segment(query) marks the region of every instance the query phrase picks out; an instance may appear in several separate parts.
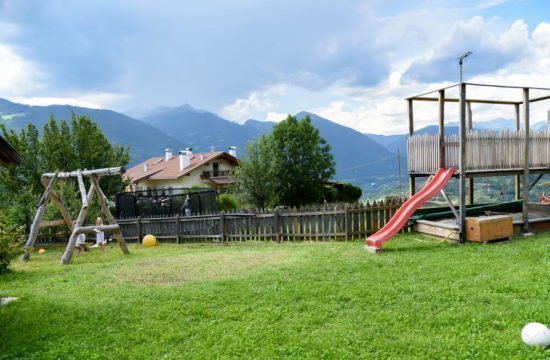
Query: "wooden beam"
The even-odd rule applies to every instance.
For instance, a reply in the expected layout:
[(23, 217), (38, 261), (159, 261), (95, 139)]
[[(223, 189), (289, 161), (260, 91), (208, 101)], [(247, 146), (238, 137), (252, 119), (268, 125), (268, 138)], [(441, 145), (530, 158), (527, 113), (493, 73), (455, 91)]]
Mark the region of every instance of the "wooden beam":
[(466, 167), (465, 169), (466, 161), (466, 124), (465, 113), (466, 85), (462, 83), (460, 86), (460, 100), (461, 98), (459, 109), (460, 116), (459, 121), (459, 171), (460, 175), (459, 182), (459, 213), (460, 217), (459, 226), (460, 243), (466, 242), (465, 219), (466, 188)]
[(529, 190), (529, 191), (533, 189), (540, 180), (545, 174), (539, 174), (539, 175), (531, 185), (530, 183)]
[[(83, 177), (87, 177), (92, 175), (103, 176), (117, 175), (122, 173), (125, 169), (122, 167), (111, 167), (113, 168), (108, 168), (89, 170), (80, 170), (69, 172), (59, 172), (57, 178), (67, 178), (78, 177), (79, 172)], [(41, 177), (52, 178), (54, 173), (45, 173)]]
[[(515, 108), (515, 131), (519, 131), (521, 127), (520, 122), (520, 105), (516, 103)], [(516, 200), (520, 200), (521, 196), (520, 184), (521, 182), (519, 173), (518, 175), (515, 175), (515, 196)]]
[(410, 99), (408, 101), (408, 111), (409, 129), (409, 134), (411, 137), (414, 133), (414, 124), (413, 105), (413, 101), (414, 100)]
[(446, 168), (445, 155), (445, 130), (444, 126), (445, 108), (445, 90), (439, 90), (439, 103), (438, 101), (439, 108), (439, 133), (438, 131), (439, 137), (438, 141), (439, 143), (439, 168)]
[[(71, 261), (73, 255), (76, 242), (78, 235), (75, 230), (80, 227), (84, 222), (88, 211), (88, 207), (82, 206), (73, 228), (70, 238), (64, 253), (61, 260), (61, 265), (68, 265)], [(91, 184), (86, 197), (87, 203), (91, 203), (93, 199), (94, 193), (94, 188), (93, 184)]]
[(54, 192), (52, 191), (51, 195), (51, 199), (55, 204), (59, 210), (62, 216), (65, 223), (69, 228), (71, 231), (73, 228), (73, 226), (71, 218), (62, 199)]
[[(408, 109), (409, 131), (409, 140), (414, 134), (414, 126), (413, 101), (412, 99), (408, 99)], [(415, 179), (412, 175), (409, 178), (409, 193), (411, 197), (415, 194)]]
[[(99, 182), (96, 175), (91, 175), (90, 180), (98, 196), (100, 206), (108, 222), (113, 225), (117, 224), (115, 218), (111, 213), (109, 209), (107, 204), (108, 200), (102, 191), (99, 185)], [(114, 234), (121, 249), (124, 254), (128, 254), (130, 253), (119, 228), (114, 230)]]
[(30, 258), (30, 250), (35, 244), (41, 219), (45, 211), (45, 209), (50, 199), (50, 195), (58, 176), (54, 173), (52, 178), (45, 190), (39, 202), (39, 205), (32, 224), (31, 227), (29, 237), (24, 247), (24, 252), (20, 258), (23, 261), (28, 261)]
[(104, 232), (113, 232), (120, 229), (118, 224), (108, 224), (110, 225), (91, 226), (87, 226), (75, 228), (75, 230), (74, 230), (77, 234), (86, 233), (92, 233), (96, 232), (96, 230)]
[(45, 227), (49, 227), (65, 225), (65, 220), (61, 219), (58, 220), (42, 221), (39, 223), (39, 227), (41, 228)]
[(474, 204), (475, 200), (474, 183), (474, 178), (472, 177), (468, 177), (468, 202), (470, 205)]
[[(51, 199), (57, 207), (61, 214), (63, 218), (65, 223), (69, 228), (72, 232), (73, 226), (73, 224), (70, 216), (64, 203), (62, 198), (56, 194), (56, 193), (53, 189), (50, 194)], [(46, 187), (49, 183), (51, 181), (50, 178), (41, 178), (41, 183)]]
[(473, 128), (473, 123), (472, 114), (471, 103), (469, 102), (466, 103), (467, 107), (467, 130), (468, 132), (472, 130)]
[(414, 176), (410, 176), (409, 187), (409, 194), (411, 198), (416, 192), (416, 179)]
[(528, 101), (531, 103), (536, 102), (544, 100), (546, 100), (550, 99), (550, 95), (546, 96), (544, 96), (536, 98), (533, 98)]
[(87, 201), (85, 185), (84, 184), (82, 175), (80, 171), (78, 171), (77, 174), (77, 178), (80, 192), (82, 200), (82, 207), (88, 207), (88, 203)]
[(523, 218), (523, 233), (529, 233), (528, 212), (529, 190), (529, 171), (530, 159), (529, 146), (530, 136), (529, 101), (529, 89), (524, 87), (523, 92), (523, 102), (525, 137), (523, 152), (524, 157), (523, 186), (523, 210), (522, 214)]
[[(466, 98), (465, 103), (474, 103), (489, 104), (512, 105), (521, 104), (521, 102), (514, 101), (494, 100), (471, 99), (467, 99)], [(415, 97), (410, 99), (409, 100), (419, 101), (425, 101), (436, 102), (440, 100), (436, 97)], [(445, 102), (450, 102), (459, 103), (461, 99), (453, 98), (447, 98), (446, 97)]]

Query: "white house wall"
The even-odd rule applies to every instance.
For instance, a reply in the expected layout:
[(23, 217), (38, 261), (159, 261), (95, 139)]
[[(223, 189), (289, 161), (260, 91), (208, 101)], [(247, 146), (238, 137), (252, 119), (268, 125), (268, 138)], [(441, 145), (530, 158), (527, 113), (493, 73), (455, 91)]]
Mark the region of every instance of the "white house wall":
[(187, 188), (195, 186), (202, 187), (211, 187), (211, 182), (207, 180), (201, 180), (201, 174), (205, 171), (213, 172), (213, 163), (217, 162), (219, 165), (218, 171), (223, 171), (234, 170), (235, 166), (232, 165), (227, 161), (223, 159), (218, 159), (210, 162), (197, 168), (187, 175), (181, 176), (177, 179), (145, 179), (139, 180), (138, 184), (139, 190), (144, 190), (148, 188), (152, 189), (154, 188), (158, 189), (181, 188)]

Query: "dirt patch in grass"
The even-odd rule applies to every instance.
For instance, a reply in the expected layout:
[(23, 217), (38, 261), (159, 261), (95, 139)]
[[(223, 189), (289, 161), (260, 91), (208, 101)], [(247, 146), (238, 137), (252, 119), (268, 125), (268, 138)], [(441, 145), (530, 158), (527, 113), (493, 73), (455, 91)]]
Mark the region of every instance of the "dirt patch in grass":
[(225, 279), (242, 275), (251, 275), (256, 271), (274, 268), (296, 261), (298, 255), (290, 257), (288, 253), (276, 251), (240, 251), (238, 252), (210, 252), (195, 254), (180, 254), (172, 256), (165, 256), (139, 261), (127, 266), (117, 268), (112, 277), (116, 283), (129, 283), (139, 285), (175, 285), (190, 281), (213, 280)]

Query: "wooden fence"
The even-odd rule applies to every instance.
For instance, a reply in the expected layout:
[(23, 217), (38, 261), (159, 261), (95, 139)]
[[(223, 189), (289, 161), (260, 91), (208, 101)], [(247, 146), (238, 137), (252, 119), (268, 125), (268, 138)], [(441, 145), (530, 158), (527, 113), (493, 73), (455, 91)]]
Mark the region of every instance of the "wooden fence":
[[(487, 170), (521, 170), (523, 166), (523, 148), (525, 140), (525, 131), (496, 131), (485, 130), (481, 131), (471, 131), (466, 134), (466, 171)], [(411, 136), (408, 143), (408, 164), (409, 172), (415, 173), (435, 173), (439, 166), (439, 135), (427, 134)], [(530, 131), (529, 151), (530, 155), (529, 162), (530, 169), (550, 169), (550, 131)], [(445, 166), (458, 168), (459, 158), (459, 139), (458, 135), (445, 136)]]
[(224, 243), (229, 242), (252, 240), (267, 241), (298, 241), (307, 240), (311, 241), (348, 240), (362, 238), (375, 232), (385, 225), (403, 203), (401, 199), (391, 201), (383, 201), (351, 206), (347, 205), (341, 205), (320, 209), (277, 209), (271, 212), (242, 212), (183, 217), (182, 216), (147, 218), (121, 219), (117, 220), (125, 240), (132, 240), (140, 242), (144, 235), (153, 234), (157, 239), (172, 241), (178, 243), (212, 241)]

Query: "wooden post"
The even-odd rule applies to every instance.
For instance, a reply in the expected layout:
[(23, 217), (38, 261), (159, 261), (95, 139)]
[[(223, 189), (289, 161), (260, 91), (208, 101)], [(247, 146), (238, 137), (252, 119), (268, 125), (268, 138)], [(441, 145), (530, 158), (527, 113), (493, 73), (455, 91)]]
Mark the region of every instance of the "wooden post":
[(225, 215), (223, 211), (221, 214), (220, 212), (220, 221), (219, 230), (221, 237), (221, 241), (223, 245), (225, 242)]
[(523, 233), (529, 233), (528, 212), (529, 190), (529, 170), (530, 162), (529, 143), (530, 139), (529, 98), (529, 88), (523, 88), (523, 101), (525, 138), (523, 151), (524, 159), (523, 186)]
[(24, 252), (20, 258), (23, 261), (28, 261), (30, 258), (30, 250), (34, 245), (36, 241), (37, 236), (40, 222), (43, 215), (46, 207), (50, 199), (51, 192), (56, 181), (56, 173), (52, 178), (45, 190), (39, 202), (37, 211), (35, 217), (31, 226), (29, 237), (24, 247)]
[[(96, 175), (90, 175), (90, 180), (92, 184), (92, 188), (94, 189), (98, 197), (99, 203), (102, 210), (106, 218), (110, 224), (115, 225), (117, 224), (114, 217), (111, 213), (107, 205), (107, 199), (99, 186), (99, 182)], [(122, 235), (120, 229), (117, 225), (117, 229), (113, 231), (118, 242), (119, 246), (124, 254), (128, 255), (130, 253)]]
[[(466, 102), (467, 110), (467, 127), (466, 132), (469, 133), (473, 130), (473, 119), (472, 114), (471, 103), (470, 102)], [(468, 181), (468, 203), (470, 204), (474, 204), (475, 199), (474, 198), (474, 178), (469, 176)]]
[(467, 107), (467, 131), (469, 131), (473, 130), (473, 121), (472, 114), (471, 103), (469, 102), (466, 103)]
[(279, 229), (280, 227), (280, 220), (279, 209), (277, 206), (274, 210), (273, 217), (273, 230), (275, 234), (275, 241), (278, 243), (282, 242), (281, 241), (281, 233)]
[(137, 239), (137, 243), (138, 245), (141, 244), (143, 235), (142, 232), (141, 219), (141, 215), (139, 215), (136, 220), (136, 225)]
[(460, 181), (459, 188), (459, 213), (460, 217), (459, 226), (459, 242), (463, 244), (466, 240), (465, 221), (466, 185), (466, 143), (466, 123), (465, 114), (466, 84), (460, 82), (460, 108), (459, 131), (459, 177)]
[(414, 125), (413, 106), (413, 101), (412, 99), (408, 99), (408, 110), (409, 128), (409, 133), (411, 137), (414, 133)]
[(73, 228), (72, 220), (65, 205), (63, 201), (60, 197), (56, 196), (58, 195), (52, 191), (51, 195), (51, 199), (55, 204), (59, 210), (62, 216), (65, 223), (69, 228), (71, 231)]
[[(61, 260), (61, 264), (66, 265), (70, 263), (74, 250), (78, 234), (76, 230), (81, 227), (82, 224), (85, 220), (87, 213), (89, 207), (82, 206), (71, 234), (68, 244), (64, 253)], [(88, 204), (92, 201), (94, 193), (93, 184), (91, 185), (86, 198)]]
[(468, 202), (470, 205), (474, 204), (475, 199), (474, 196), (474, 179), (473, 177), (469, 177), (468, 180)]
[(180, 234), (179, 236), (180, 229), (179, 231), (180, 225), (180, 216), (178, 212), (175, 217), (175, 228), (176, 226), (175, 232), (176, 240), (176, 244), (179, 244)]
[(416, 192), (416, 178), (412, 175), (410, 175), (409, 192), (411, 198)]
[(345, 204), (344, 209), (344, 217), (345, 235), (345, 240), (346, 242), (349, 241), (350, 234), (349, 225), (350, 222), (349, 219), (348, 204)]
[[(73, 226), (72, 220), (64, 203), (63, 199), (56, 194), (54, 190), (52, 190), (50, 194), (51, 199), (57, 207), (61, 214), (63, 218), (64, 222), (69, 228), (72, 232)], [(51, 179), (46, 177), (41, 177), (41, 182), (46, 188), (48, 185), (51, 181)]]
[(88, 207), (88, 204), (90, 203), (87, 202), (85, 186), (83, 180), (82, 174), (80, 170), (78, 170), (77, 173), (77, 177), (79, 188), (81, 194), (82, 202), (82, 207)]
[[(521, 192), (520, 187), (521, 179), (520, 181), (521, 176), (518, 174), (519, 175), (515, 175), (515, 199), (518, 200), (521, 198)], [(516, 132), (520, 132), (520, 106), (519, 104), (515, 104), (515, 126)]]
[[(409, 139), (410, 137), (411, 139), (414, 134), (414, 122), (413, 105), (413, 101), (412, 99), (408, 99), (408, 108), (409, 130)], [(411, 198), (415, 193), (415, 180), (414, 176), (409, 174), (409, 192)]]
[(445, 153), (445, 132), (444, 125), (445, 103), (445, 90), (440, 90), (439, 93), (439, 168), (446, 168)]

